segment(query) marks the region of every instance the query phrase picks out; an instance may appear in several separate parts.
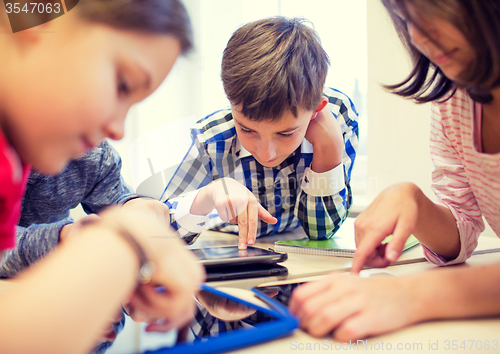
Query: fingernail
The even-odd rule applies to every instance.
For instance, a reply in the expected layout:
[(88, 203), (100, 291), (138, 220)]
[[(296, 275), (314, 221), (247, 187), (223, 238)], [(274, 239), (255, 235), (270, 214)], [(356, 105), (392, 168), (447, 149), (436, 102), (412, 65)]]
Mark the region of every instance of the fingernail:
[(396, 251), (390, 251), (388, 254), (388, 259), (392, 262), (396, 261), (398, 257), (398, 255)]
[(251, 239), (248, 241), (248, 245), (253, 245), (255, 242), (255, 240)]
[(246, 249), (246, 244), (242, 242), (242, 243), (239, 244), (239, 249)]

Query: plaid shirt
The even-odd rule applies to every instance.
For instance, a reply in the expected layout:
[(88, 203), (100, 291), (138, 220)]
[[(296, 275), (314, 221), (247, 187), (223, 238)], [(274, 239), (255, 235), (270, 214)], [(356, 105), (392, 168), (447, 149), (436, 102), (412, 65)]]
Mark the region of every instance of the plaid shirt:
[(244, 185), (253, 193), (262, 206), (270, 212), (278, 221), (274, 226), (259, 220), (257, 237), (270, 235), (292, 229), (302, 225), (307, 235), (312, 239), (328, 239), (338, 230), (348, 213), (352, 198), (349, 182), (358, 144), (358, 134), (357, 113), (351, 100), (338, 90), (325, 88), (324, 94), (329, 100), (328, 106), (341, 127), (344, 143), (343, 163), (332, 170), (324, 173), (315, 173), (309, 168), (313, 157), (312, 145), (306, 140), (284, 161), (276, 167), (264, 167), (242, 146), (238, 138), (230, 109), (218, 111), (199, 121), (191, 131), (192, 143), (190, 148), (166, 188), (161, 198), (170, 208), (172, 225), (188, 243), (192, 243), (204, 229), (215, 229), (220, 231), (238, 233), (238, 226), (222, 222), (215, 209), (208, 216), (195, 216), (188, 213), (199, 189), (222, 177), (230, 177)]

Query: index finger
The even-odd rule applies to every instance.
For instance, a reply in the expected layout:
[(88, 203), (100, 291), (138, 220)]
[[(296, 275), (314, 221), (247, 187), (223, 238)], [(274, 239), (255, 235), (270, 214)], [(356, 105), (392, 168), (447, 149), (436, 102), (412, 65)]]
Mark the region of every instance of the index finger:
[(362, 238), (362, 242), (358, 245), (356, 245), (357, 249), (354, 254), (352, 267), (351, 268), (351, 274), (358, 274), (361, 270), (365, 264), (368, 258), (382, 242), (388, 235), (379, 231), (368, 231), (366, 235)]
[(259, 203), (255, 200), (249, 201), (247, 209), (247, 215), (248, 221), (247, 219), (248, 227), (247, 238), (247, 242), (249, 245), (253, 245), (257, 236), (258, 216), (258, 207)]
[(246, 249), (247, 245), (248, 226), (247, 213), (247, 208), (245, 208), (245, 210), (238, 215), (238, 232), (239, 236), (238, 247), (240, 249)]
[(397, 224), (393, 233), (393, 236), (386, 248), (386, 253), (385, 257), (391, 262), (395, 262), (403, 252), (405, 244), (413, 229), (413, 225), (401, 222)]
[(258, 204), (258, 217), (263, 221), (269, 224), (275, 224), (277, 223), (277, 219), (273, 216), (259, 203)]

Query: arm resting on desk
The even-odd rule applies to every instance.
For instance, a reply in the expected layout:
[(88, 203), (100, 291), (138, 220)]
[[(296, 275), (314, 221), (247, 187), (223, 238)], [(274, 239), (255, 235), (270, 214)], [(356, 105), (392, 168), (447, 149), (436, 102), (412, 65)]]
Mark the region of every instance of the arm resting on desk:
[(500, 289), (497, 285), (500, 281), (500, 263), (474, 268), (463, 267), (442, 269), (400, 277), (382, 276), (363, 278), (350, 274), (334, 274), (316, 282), (312, 282), (297, 288), (294, 292), (290, 304), (290, 310), (299, 318), (302, 328), (314, 336), (321, 337), (333, 332), (333, 338), (342, 341), (355, 340), (393, 331), (420, 322), (429, 320), (500, 316)]

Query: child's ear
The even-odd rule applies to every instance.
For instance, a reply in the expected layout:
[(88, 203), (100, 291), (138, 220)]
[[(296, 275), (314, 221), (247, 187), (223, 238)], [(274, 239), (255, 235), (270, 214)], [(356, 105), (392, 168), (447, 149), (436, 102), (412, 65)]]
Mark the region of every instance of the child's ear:
[(320, 102), (317, 107), (315, 111), (315, 112), (319, 112), (323, 110), (326, 106), (328, 103), (328, 99), (324, 96), (322, 96)]
[(17, 48), (22, 52), (28, 52), (32, 47), (40, 42), (42, 35), (41, 30), (43, 25), (41, 25), (36, 27), (17, 32), (12, 35), (12, 41)]
[(40, 37), (40, 33), (37, 33), (41, 30), (37, 27), (38, 28), (31, 28), (21, 31), (15, 34), (18, 36), (18, 41), (25, 45), (28, 44), (34, 44), (38, 42)]
[(322, 96), (320, 102), (314, 112), (311, 118), (311, 120), (316, 118), (317, 114), (325, 108), (328, 103), (328, 99), (324, 96)]
[[(35, 26), (28, 25), (32, 22), (37, 20), (26, 16), (23, 16), (16, 20), (22, 22), (16, 26), (25, 29), (21, 30), (14, 33), (14, 37), (16, 42), (23, 48), (28, 46), (39, 42), (44, 32), (49, 32), (52, 30), (51, 25), (51, 20)], [(10, 24), (9, 25), (9, 31), (12, 31)]]

